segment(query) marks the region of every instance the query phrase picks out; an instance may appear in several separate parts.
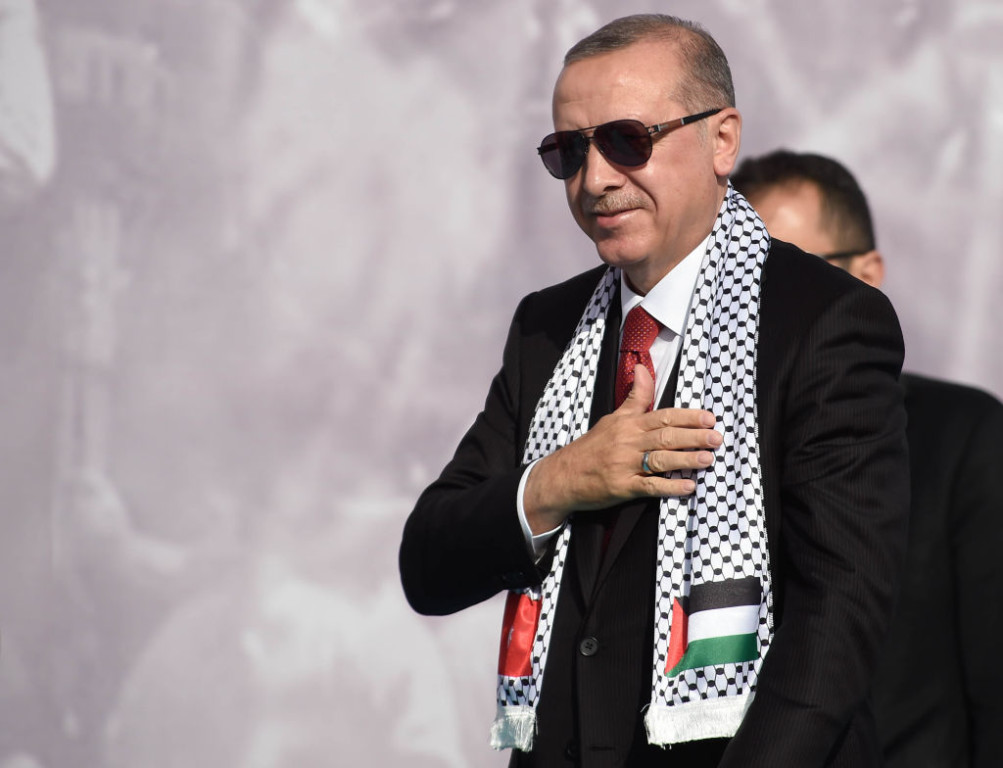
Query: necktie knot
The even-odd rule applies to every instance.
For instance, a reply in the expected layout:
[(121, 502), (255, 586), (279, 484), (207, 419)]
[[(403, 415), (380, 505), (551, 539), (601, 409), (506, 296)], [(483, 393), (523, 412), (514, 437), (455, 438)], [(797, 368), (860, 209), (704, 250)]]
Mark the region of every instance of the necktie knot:
[(648, 352), (659, 332), (660, 325), (642, 306), (638, 305), (629, 312), (625, 320), (621, 342), (621, 350), (639, 353)]

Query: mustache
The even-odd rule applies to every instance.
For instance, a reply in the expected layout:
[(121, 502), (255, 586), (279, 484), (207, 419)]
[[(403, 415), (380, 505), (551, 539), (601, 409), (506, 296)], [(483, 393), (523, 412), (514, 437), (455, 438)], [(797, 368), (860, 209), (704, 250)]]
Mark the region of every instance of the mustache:
[(588, 215), (609, 215), (631, 209), (644, 207), (646, 203), (645, 199), (635, 194), (625, 193), (604, 195), (600, 197), (587, 199), (583, 208)]

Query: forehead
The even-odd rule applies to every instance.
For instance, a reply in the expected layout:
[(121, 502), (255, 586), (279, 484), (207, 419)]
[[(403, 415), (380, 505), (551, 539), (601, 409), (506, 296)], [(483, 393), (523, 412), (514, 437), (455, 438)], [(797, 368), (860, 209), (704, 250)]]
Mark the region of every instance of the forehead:
[(555, 127), (559, 129), (578, 128), (622, 118), (633, 118), (656, 121), (666, 119), (681, 71), (675, 46), (666, 42), (643, 41), (619, 50), (593, 56), (571, 63), (563, 69), (555, 85), (553, 107)]
[(810, 253), (824, 254), (836, 251), (835, 241), (823, 218), (821, 193), (815, 184), (807, 181), (796, 181), (773, 186), (753, 195), (750, 201), (763, 220), (771, 236), (791, 243)]

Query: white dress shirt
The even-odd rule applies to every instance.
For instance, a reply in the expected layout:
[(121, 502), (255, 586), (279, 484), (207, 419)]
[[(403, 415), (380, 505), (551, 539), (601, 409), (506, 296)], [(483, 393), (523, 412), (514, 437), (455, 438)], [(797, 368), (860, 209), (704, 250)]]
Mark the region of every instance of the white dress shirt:
[[(662, 397), (679, 349), (700, 268), (710, 240), (710, 234), (667, 274), (644, 297), (631, 290), (622, 272), (620, 277), (621, 321), (620, 330), (621, 336), (626, 316), (635, 306), (640, 305), (661, 324), (660, 330), (650, 349), (655, 375), (656, 392), (655, 403), (659, 402)], [(517, 508), (520, 522), (528, 545), (537, 559), (541, 557), (549, 540), (562, 526), (534, 536), (526, 519), (523, 499), (526, 483), (535, 461), (524, 470), (517, 493)]]

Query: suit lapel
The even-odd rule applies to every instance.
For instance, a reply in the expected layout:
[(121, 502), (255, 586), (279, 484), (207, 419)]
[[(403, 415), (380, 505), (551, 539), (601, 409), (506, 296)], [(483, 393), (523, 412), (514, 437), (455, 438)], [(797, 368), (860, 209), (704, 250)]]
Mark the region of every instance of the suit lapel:
[[(658, 514), (658, 499), (642, 498), (621, 505), (617, 521), (612, 533), (606, 554), (602, 560), (594, 589), (599, 588), (619, 554), (624, 544), (643, 514)], [(660, 408), (673, 407), (680, 357), (678, 352), (658, 406)]]
[[(575, 514), (575, 555), (572, 559), (576, 564), (583, 600), (588, 603), (594, 593), (601, 585), (642, 514), (657, 513), (657, 503), (650, 499), (639, 499), (621, 505), (605, 556), (602, 555), (602, 541), (604, 534), (604, 523), (610, 512)], [(610, 306), (598, 366), (590, 420), (590, 429), (600, 419), (613, 411), (616, 372), (619, 350), (619, 333), (622, 316), (618, 287)], [(673, 406), (680, 357), (678, 353), (658, 407), (663, 408)]]
[(622, 320), (622, 311), (620, 299), (620, 289), (618, 284), (614, 292), (607, 315), (607, 321), (598, 364), (589, 427), (593, 427), (599, 419), (613, 411), (615, 392), (615, 381), (619, 350), (619, 333)]
[[(608, 311), (606, 330), (604, 334), (597, 371), (590, 420), (590, 429), (602, 417), (612, 412), (615, 394), (615, 380), (619, 347), (619, 332), (622, 315), (619, 286), (617, 286)], [(602, 556), (602, 543), (606, 513), (576, 513), (574, 525), (575, 555), (583, 599), (587, 603), (593, 591)]]

